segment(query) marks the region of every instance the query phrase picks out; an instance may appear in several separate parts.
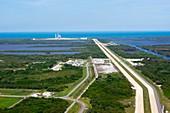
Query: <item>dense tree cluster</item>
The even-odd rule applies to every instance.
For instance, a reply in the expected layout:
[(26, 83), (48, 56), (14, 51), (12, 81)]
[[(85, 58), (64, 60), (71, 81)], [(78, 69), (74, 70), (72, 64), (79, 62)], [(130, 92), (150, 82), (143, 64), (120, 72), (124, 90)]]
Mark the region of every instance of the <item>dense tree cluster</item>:
[[(68, 65), (64, 65), (62, 71), (54, 72), (48, 69), (48, 65), (49, 66), (52, 64), (50, 63), (42, 63), (34, 64), (30, 63), (32, 64), (27, 65), (25, 70), (15, 70), (17, 71), (11, 70), (0, 70), (0, 87), (3, 88), (17, 88), (36, 89), (46, 89), (50, 91), (62, 91), (69, 86), (66, 85), (74, 82), (82, 77), (82, 68)], [(20, 65), (22, 65), (21, 63)]]
[(54, 42), (56, 43), (49, 41), (45, 42), (41, 41), (31, 41), (27, 39), (17, 39), (12, 42), (10, 41), (12, 40), (3, 40), (2, 43), (8, 43), (8, 44), (12, 43), (19, 44), (23, 43), (27, 44), (34, 43), (36, 48), (37, 47), (43, 46), (41, 45), (35, 45), (44, 43), (49, 44), (49, 45), (42, 45), (47, 47), (54, 46), (50, 44), (55, 44), (55, 46), (59, 46), (65, 47), (69, 45), (70, 46), (79, 47), (81, 48), (74, 48), (73, 51), (77, 51), (81, 52), (80, 54), (70, 55), (26, 55), (6, 55), (0, 54), (0, 58), (3, 62), (0, 63), (0, 87), (3, 88), (21, 88), (42, 89), (46, 89), (50, 91), (61, 91), (68, 87), (67, 84), (75, 82), (77, 80), (82, 77), (82, 69), (80, 68), (73, 67), (73, 68), (66, 65), (65, 65), (64, 69), (60, 72), (52, 72), (50, 69), (53, 65), (57, 63), (57, 61), (67, 61), (69, 57), (70, 58), (82, 58), (86, 59), (87, 58), (91, 55), (93, 57), (106, 57), (98, 47), (92, 40), (82, 41), (64, 41)]
[(149, 54), (141, 51), (133, 47), (132, 47), (125, 45), (119, 45), (115, 46), (111, 46), (107, 47), (111, 50), (112, 50), (117, 54), (125, 58), (146, 58), (151, 57), (149, 58), (154, 57), (156, 56), (154, 56)]
[(163, 89), (165, 96), (167, 96), (170, 100), (170, 61), (162, 59), (156, 58), (158, 59), (150, 59), (149, 61), (145, 60), (143, 63), (145, 64), (145, 66), (137, 67), (137, 69), (141, 70), (142, 73), (146, 76), (150, 78), (154, 82), (159, 85), (163, 85), (160, 87)]
[[(170, 61), (162, 58), (157, 57), (153, 55), (148, 54), (139, 50), (137, 50), (134, 48), (129, 46), (123, 45), (119, 45), (121, 46), (114, 46), (108, 47), (112, 50), (119, 55), (126, 58), (144, 58), (146, 59), (141, 63), (144, 63), (144, 66), (140, 66), (136, 67), (137, 69), (141, 70), (142, 73), (146, 76), (150, 78), (154, 82), (159, 85), (162, 85), (161, 89), (162, 88), (165, 95), (167, 97), (170, 99)], [(137, 52), (132, 52), (130, 53), (125, 50), (129, 50), (130, 49)], [(163, 47), (161, 46), (156, 46), (156, 48)], [(154, 46), (150, 46), (152, 47), (153, 50), (154, 48)], [(151, 58), (148, 60), (145, 58)]]
[(59, 99), (49, 98), (51, 99), (37, 98), (27, 98), (27, 99), (21, 102), (21, 103), (10, 109), (0, 109), (0, 113), (64, 113), (64, 112), (67, 108), (69, 105), (69, 103), (65, 100)]
[(162, 54), (166, 56), (170, 56), (170, 45), (154, 45), (152, 46), (142, 46), (143, 48), (153, 51), (157, 53)]
[(88, 97), (90, 100), (91, 106), (92, 104), (92, 109), (89, 110), (89, 112), (94, 113), (125, 113), (125, 107), (121, 102), (120, 104), (120, 100), (126, 99), (131, 97), (132, 95), (132, 91), (130, 87), (130, 83), (122, 76), (119, 74), (112, 74), (114, 73), (107, 75), (107, 77), (101, 78), (103, 77), (98, 78), (89, 88), (85, 94), (84, 93), (83, 97)]

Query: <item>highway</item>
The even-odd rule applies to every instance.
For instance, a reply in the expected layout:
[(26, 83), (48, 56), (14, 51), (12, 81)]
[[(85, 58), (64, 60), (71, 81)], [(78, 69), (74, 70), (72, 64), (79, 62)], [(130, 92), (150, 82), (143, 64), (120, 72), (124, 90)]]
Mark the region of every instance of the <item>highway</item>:
[(143, 94), (143, 90), (141, 86), (126, 72), (119, 64), (116, 60), (113, 59), (111, 55), (106, 52), (106, 50), (104, 50), (104, 49), (100, 44), (100, 43), (97, 39), (93, 39), (93, 40), (104, 53), (113, 63), (121, 72), (128, 80), (134, 87), (135, 91), (136, 89), (135, 104), (135, 113), (144, 113), (144, 105)]
[(109, 54), (106, 56), (110, 56), (109, 57), (114, 59), (114, 61), (118, 62), (127, 70), (137, 79), (147, 88), (149, 95), (150, 104), (151, 108), (151, 112), (154, 113), (162, 113), (162, 108), (159, 100), (158, 95), (155, 88), (143, 78), (136, 72), (130, 67), (119, 58), (114, 54), (106, 47), (101, 43), (97, 40), (95, 38), (94, 41), (99, 47), (103, 49), (104, 52), (105, 50), (105, 54)]

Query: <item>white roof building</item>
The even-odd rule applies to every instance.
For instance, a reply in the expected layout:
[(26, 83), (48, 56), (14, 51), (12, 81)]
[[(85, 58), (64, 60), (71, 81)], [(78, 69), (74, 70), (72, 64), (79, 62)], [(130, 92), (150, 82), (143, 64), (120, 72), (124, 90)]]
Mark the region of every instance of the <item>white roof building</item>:
[(46, 98), (52, 97), (54, 93), (52, 92), (45, 92), (41, 95)]
[(31, 95), (29, 96), (31, 97), (40, 97), (41, 95), (41, 93), (35, 93)]

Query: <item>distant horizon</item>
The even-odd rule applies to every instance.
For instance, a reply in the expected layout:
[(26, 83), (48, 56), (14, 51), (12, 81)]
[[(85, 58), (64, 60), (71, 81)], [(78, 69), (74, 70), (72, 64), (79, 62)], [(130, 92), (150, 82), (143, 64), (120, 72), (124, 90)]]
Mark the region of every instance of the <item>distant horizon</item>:
[(0, 31), (0, 33), (33, 33), (44, 32), (48, 32), (46, 33), (51, 32), (58, 32), (56, 33), (64, 32), (62, 33), (66, 32), (64, 33), (75, 32), (121, 32), (119, 33), (124, 32), (170, 32), (170, 29), (169, 31), (167, 30), (153, 31), (148, 31), (150, 30), (146, 31), (141, 31), (143, 30), (139, 31), (134, 31), (136, 30), (132, 31), (108, 31), (110, 30), (106, 31), (102, 30), (104, 31), (97, 31), (93, 30), (95, 31)]
[(49, 32), (0, 32), (0, 38), (53, 38), (56, 36), (54, 35), (58, 33), (62, 36), (61, 37), (69, 38), (80, 37), (97, 38), (108, 37), (108, 38), (115, 37), (135, 37), (133, 36), (140, 37), (146, 36), (148, 37), (153, 36), (157, 37), (155, 36), (170, 36), (170, 31), (92, 31), (94, 32), (90, 31), (81, 31), (75, 32), (77, 31), (71, 32), (72, 31), (68, 32), (54, 31), (52, 32), (53, 31)]

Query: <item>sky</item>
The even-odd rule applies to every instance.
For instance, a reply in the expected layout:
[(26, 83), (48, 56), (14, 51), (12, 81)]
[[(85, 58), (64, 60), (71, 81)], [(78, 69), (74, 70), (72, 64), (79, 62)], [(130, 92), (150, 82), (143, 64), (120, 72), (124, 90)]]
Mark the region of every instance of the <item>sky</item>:
[(55, 31), (170, 31), (170, 0), (0, 0), (0, 32), (20, 32)]

